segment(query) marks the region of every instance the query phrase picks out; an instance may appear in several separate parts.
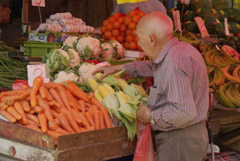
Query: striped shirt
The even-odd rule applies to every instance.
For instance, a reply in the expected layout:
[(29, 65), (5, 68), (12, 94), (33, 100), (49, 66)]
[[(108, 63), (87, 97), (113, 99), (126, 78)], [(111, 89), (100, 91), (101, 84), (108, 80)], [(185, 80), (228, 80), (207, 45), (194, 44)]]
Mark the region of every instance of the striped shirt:
[(152, 127), (153, 130), (169, 131), (170, 130), (182, 128), (190, 126), (200, 122), (206, 119), (209, 103), (209, 84), (206, 66), (202, 57), (198, 50), (187, 43), (179, 41), (175, 38), (173, 38), (160, 53), (154, 62), (152, 61), (139, 62), (129, 63), (124, 65), (126, 72), (133, 77), (140, 76), (153, 76), (154, 80), (154, 83), (150, 90), (148, 106), (152, 111), (153, 117), (156, 123)]

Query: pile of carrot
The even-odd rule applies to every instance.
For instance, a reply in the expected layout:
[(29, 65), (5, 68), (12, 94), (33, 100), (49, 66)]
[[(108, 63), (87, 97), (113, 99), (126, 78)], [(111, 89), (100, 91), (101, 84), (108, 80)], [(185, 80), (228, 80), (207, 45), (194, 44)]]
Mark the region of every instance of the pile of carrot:
[(87, 94), (80, 88), (70, 81), (59, 84), (52, 82), (44, 83), (42, 77), (39, 76), (34, 79), (33, 83), (33, 87), (15, 91), (8, 91), (0, 93), (0, 114), (10, 122), (19, 124), (36, 131), (45, 133), (54, 137), (56, 144), (58, 140), (58, 136), (63, 135), (83, 132), (108, 128), (112, 127), (112, 125), (109, 114), (105, 107), (95, 98), (93, 93), (91, 92)]

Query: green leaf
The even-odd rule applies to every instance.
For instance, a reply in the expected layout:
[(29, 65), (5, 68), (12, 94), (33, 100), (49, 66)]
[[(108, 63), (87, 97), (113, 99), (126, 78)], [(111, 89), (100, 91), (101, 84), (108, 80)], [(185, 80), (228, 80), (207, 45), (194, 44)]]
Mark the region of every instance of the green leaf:
[(88, 59), (92, 57), (93, 53), (93, 52), (87, 44), (84, 50), (84, 57)]
[(74, 59), (75, 57), (73, 52), (72, 51), (68, 51), (68, 52), (70, 59)]
[(62, 58), (62, 62), (67, 68), (68, 64), (68, 61), (66, 57), (64, 55)]

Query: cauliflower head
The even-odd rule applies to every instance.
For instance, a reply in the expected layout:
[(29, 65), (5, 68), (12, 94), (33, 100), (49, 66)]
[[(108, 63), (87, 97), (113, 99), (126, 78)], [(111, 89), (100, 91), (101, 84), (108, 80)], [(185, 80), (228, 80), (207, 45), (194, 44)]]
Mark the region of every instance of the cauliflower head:
[(116, 58), (122, 58), (124, 55), (125, 50), (123, 46), (117, 41), (116, 40), (112, 40), (108, 42), (113, 46), (114, 50), (116, 50), (117, 54)]
[(78, 36), (77, 38), (77, 36), (73, 36), (71, 37), (67, 37), (67, 39), (63, 42), (63, 46), (67, 45), (68, 47), (72, 48), (73, 46), (73, 44), (77, 43)]
[(73, 68), (79, 64), (80, 64), (80, 59), (81, 61), (79, 54), (79, 53), (72, 49), (69, 49), (68, 52), (70, 58), (69, 62), (68, 62), (70, 67)]
[(78, 40), (76, 47), (77, 51), (84, 57), (87, 59), (91, 58), (98, 57), (100, 53), (100, 41), (97, 39), (90, 36), (86, 37), (84, 37)]
[(79, 70), (79, 74), (83, 80), (83, 81), (87, 81), (89, 79), (87, 78), (91, 78), (95, 76), (91, 74), (94, 72), (98, 67), (99, 69), (99, 66), (90, 64), (88, 63), (84, 63), (80, 66)]
[(68, 80), (73, 81), (77, 81), (79, 79), (79, 75), (78, 77), (75, 73), (71, 72), (67, 74), (65, 71), (62, 71), (58, 73), (57, 77), (54, 81), (54, 82), (59, 83), (65, 82), (66, 81), (70, 81)]
[(102, 43), (101, 46), (102, 52), (102, 56), (103, 60), (107, 60), (105, 61), (112, 60), (116, 55), (114, 53), (114, 51), (113, 46), (108, 43)]

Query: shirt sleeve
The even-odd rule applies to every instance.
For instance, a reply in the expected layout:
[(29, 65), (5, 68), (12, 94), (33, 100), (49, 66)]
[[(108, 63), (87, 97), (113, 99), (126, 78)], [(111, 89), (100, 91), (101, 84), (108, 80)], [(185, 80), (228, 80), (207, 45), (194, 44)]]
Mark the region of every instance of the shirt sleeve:
[(132, 77), (142, 76), (143, 77), (152, 77), (153, 75), (153, 62), (151, 61), (140, 61), (138, 62), (128, 63), (124, 64), (125, 71)]
[(191, 84), (191, 73), (186, 69), (184, 69), (184, 64), (187, 65), (192, 63), (186, 61), (184, 62), (185, 61), (181, 62), (181, 67), (179, 67), (173, 66), (170, 73), (168, 83), (168, 88), (167, 92), (166, 97), (169, 103), (168, 103), (160, 108), (158, 108), (152, 112), (153, 116), (154, 119), (157, 125), (160, 129), (165, 129), (173, 127), (177, 127), (182, 125), (192, 120), (196, 117), (197, 113), (196, 105), (194, 100), (193, 95)]

